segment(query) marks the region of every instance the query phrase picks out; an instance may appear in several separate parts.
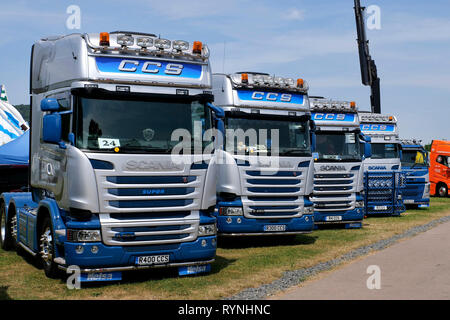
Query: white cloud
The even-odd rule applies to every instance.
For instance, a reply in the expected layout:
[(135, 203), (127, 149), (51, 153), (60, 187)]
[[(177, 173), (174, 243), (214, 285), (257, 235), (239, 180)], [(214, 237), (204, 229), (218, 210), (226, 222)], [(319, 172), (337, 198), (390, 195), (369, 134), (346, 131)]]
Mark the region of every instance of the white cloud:
[(304, 20), (304, 11), (293, 8), (294, 9), (290, 9), (288, 13), (285, 15), (285, 19), (288, 20)]

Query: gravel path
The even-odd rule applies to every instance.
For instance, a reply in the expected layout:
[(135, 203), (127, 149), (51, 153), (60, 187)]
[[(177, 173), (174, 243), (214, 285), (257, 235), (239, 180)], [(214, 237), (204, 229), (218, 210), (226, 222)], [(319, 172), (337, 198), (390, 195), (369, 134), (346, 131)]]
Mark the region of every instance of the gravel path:
[(432, 221), (426, 224), (409, 229), (403, 233), (384, 240), (381, 240), (375, 243), (355, 249), (337, 258), (326, 262), (320, 263), (312, 267), (291, 271), (286, 271), (281, 278), (269, 283), (256, 288), (250, 288), (230, 297), (224, 299), (226, 300), (253, 300), (264, 299), (276, 293), (298, 285), (306, 279), (321, 272), (329, 270), (347, 261), (351, 261), (359, 257), (364, 256), (374, 251), (378, 251), (386, 248), (402, 239), (409, 238), (429, 230), (438, 225), (450, 221), (450, 216), (446, 216)]

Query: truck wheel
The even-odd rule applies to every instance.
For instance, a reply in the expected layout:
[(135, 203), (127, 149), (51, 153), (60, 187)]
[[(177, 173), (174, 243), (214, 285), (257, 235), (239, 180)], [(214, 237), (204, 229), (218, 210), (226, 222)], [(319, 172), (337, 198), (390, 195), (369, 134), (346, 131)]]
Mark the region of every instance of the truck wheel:
[(441, 197), (447, 197), (448, 195), (448, 190), (447, 185), (443, 184), (440, 184), (437, 188), (437, 194)]
[(54, 257), (55, 250), (55, 246), (53, 229), (51, 223), (50, 219), (47, 215), (44, 219), (39, 237), (39, 250), (40, 248), (39, 256), (46, 276), (50, 278), (54, 278), (58, 276), (58, 271), (57, 264), (53, 261)]
[(10, 250), (14, 248), (17, 241), (17, 221), (16, 214), (9, 218), (9, 221), (7, 221), (6, 214), (6, 205), (2, 202), (0, 206), (0, 244), (2, 249), (6, 250)]

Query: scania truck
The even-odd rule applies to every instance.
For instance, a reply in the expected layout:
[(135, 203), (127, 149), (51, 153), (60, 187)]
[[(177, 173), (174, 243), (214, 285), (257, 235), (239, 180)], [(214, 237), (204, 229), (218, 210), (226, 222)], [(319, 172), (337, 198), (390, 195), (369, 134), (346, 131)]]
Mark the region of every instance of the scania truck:
[[(216, 116), (211, 87), (211, 73), (208, 47), (200, 42), (173, 41), (145, 33), (120, 31), (100, 34), (76, 34), (42, 39), (33, 45), (31, 60), (31, 110), (30, 193), (4, 193), (1, 197), (1, 247), (7, 249), (18, 247), (37, 257), (42, 263), (47, 277), (55, 277), (59, 269), (66, 270), (72, 266), (78, 267), (81, 274), (79, 281), (120, 280), (124, 271), (163, 267), (177, 267), (180, 276), (208, 271), (216, 253), (216, 220), (213, 214), (216, 201), (216, 171), (213, 152), (202, 155), (193, 154), (191, 142), (203, 143), (202, 134), (212, 127), (214, 121), (220, 122), (220, 114)], [(182, 140), (173, 132), (179, 128), (189, 137)], [(184, 152), (175, 156), (175, 149), (181, 142)]]
[(286, 235), (293, 235), (312, 232), (313, 228), (313, 204), (309, 198), (312, 193), (313, 169), (311, 142), (312, 135), (307, 82), (302, 79), (275, 77), (264, 73), (248, 72), (229, 74), (213, 74), (213, 83), (214, 103), (224, 111), (225, 133), (224, 148), (218, 154), (217, 158), (219, 174), (217, 186), (218, 200), (215, 213), (217, 219), (219, 235), (226, 236)]
[(364, 160), (364, 166), (365, 174), (364, 183), (365, 187), (366, 215), (399, 215), (406, 210), (402, 198), (402, 191), (405, 186), (405, 178), (401, 171), (401, 145), (396, 117), (392, 115), (385, 115), (361, 111), (359, 114), (362, 132), (371, 138), (372, 152), (372, 156)]
[(429, 167), (428, 153), (422, 145), (421, 142), (414, 139), (401, 139), (402, 147), (402, 154), (401, 163), (402, 171), (406, 179), (406, 184), (405, 188), (402, 192), (403, 201), (406, 206), (412, 206), (420, 208), (425, 208), (430, 206), (430, 183), (428, 167)]
[(362, 162), (365, 157), (370, 157), (370, 145), (369, 140), (361, 134), (360, 125), (355, 102), (330, 100), (320, 97), (311, 99), (312, 118), (316, 126), (316, 149), (314, 169), (314, 193), (312, 199), (314, 203), (314, 218), (316, 227), (339, 225), (348, 228), (361, 228), (364, 216), (363, 177), (363, 169)]

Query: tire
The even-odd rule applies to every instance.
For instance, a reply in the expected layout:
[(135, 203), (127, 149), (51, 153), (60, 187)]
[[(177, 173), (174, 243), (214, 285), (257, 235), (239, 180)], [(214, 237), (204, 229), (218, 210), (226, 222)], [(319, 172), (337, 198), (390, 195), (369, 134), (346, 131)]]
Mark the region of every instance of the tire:
[(436, 194), (440, 197), (447, 197), (448, 195), (448, 188), (446, 184), (439, 184), (436, 188)]
[(14, 213), (12, 217), (6, 218), (6, 207), (3, 201), (0, 205), (0, 245), (2, 249), (6, 250), (10, 250), (15, 249), (17, 241), (17, 223), (16, 214)]
[(57, 278), (58, 274), (58, 269), (57, 264), (53, 261), (54, 257), (55, 249), (54, 234), (52, 225), (49, 217), (47, 215), (43, 221), (41, 229), (39, 235), (39, 258), (45, 273), (48, 278)]

